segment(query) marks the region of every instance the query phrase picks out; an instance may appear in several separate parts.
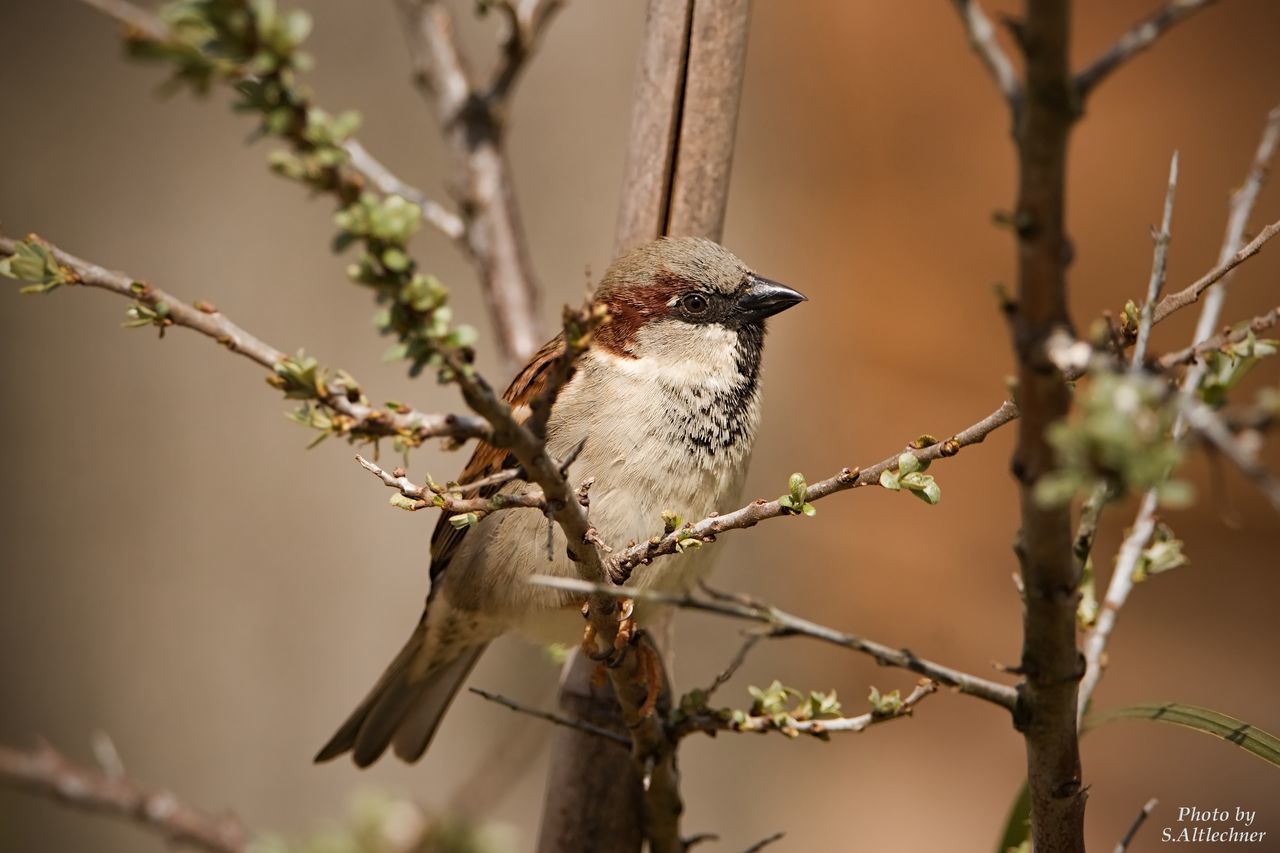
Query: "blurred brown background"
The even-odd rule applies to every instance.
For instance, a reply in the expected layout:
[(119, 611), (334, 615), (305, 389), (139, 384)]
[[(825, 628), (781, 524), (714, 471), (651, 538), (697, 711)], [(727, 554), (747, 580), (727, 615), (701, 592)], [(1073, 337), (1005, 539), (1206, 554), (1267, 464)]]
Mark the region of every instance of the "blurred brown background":
[[(547, 729), (464, 694), (425, 763), (411, 768), (389, 760), (362, 774), (343, 762), (314, 768), (309, 759), (404, 639), (425, 594), (430, 517), (390, 511), (386, 490), (353, 465), (351, 448), (330, 442), (312, 451), (259, 370), (190, 333), (122, 332), (123, 300), (90, 291), (23, 299), (0, 292), (3, 421), (0, 741), (25, 743), (38, 732), (83, 759), (93, 731), (110, 732), (130, 773), (211, 809), (232, 808), (253, 827), (299, 832), (341, 813), (353, 790), (387, 790), (442, 808), (514, 726), (545, 747)], [(775, 321), (766, 362), (766, 412), (748, 495), (776, 496), (793, 469), (815, 477), (878, 460), (924, 430), (944, 436), (985, 415), (1001, 398), (1011, 359), (989, 285), (1012, 277), (1012, 241), (989, 218), (1013, 199), (1013, 162), (1005, 112), (946, 2), (757, 2), (725, 242), (762, 272), (803, 289), (813, 302)], [(346, 367), (381, 399), (408, 399), (429, 410), (458, 408), (456, 394), (380, 361), (370, 302), (326, 251), (332, 209), (265, 171), (266, 145), (245, 146), (250, 124), (225, 110), (226, 97), (158, 99), (159, 71), (122, 62), (114, 26), (74, 2), (3, 2), (5, 122), (0, 137), (0, 224), (7, 233), (40, 232), (74, 252), (216, 305), (275, 345)], [(1170, 151), (1182, 151), (1169, 285), (1183, 286), (1214, 264), (1229, 192), (1245, 174), (1266, 110), (1280, 99), (1279, 4), (1233, 0), (1182, 26), (1100, 89), (1073, 141), (1069, 206), (1076, 247), (1072, 306), (1080, 325), (1145, 288)], [(1016, 498), (1007, 471), (1011, 429), (935, 468), (945, 496), (935, 509), (899, 494), (865, 490), (823, 501), (816, 519), (774, 523), (722, 539), (717, 584), (980, 673), (1019, 656), (1019, 603), (1010, 579)], [(990, 851), (1023, 768), (1023, 745), (1001, 713), (961, 696), (939, 695), (908, 720), (828, 743), (741, 736), (688, 742), (683, 759), (690, 831), (717, 831), (730, 851), (785, 828), (779, 849)], [(1215, 493), (1202, 457), (1190, 465), (1202, 489), (1196, 509), (1168, 515), (1194, 563), (1138, 589), (1120, 621), (1099, 706), (1162, 698), (1209, 705), (1277, 732), (1276, 520), (1236, 475)], [(530, 240), (544, 286), (547, 323), (609, 260), (643, 3), (576, 0), (557, 22), (517, 96), (510, 147)], [(1094, 732), (1084, 741), (1090, 843), (1110, 848), (1148, 796), (1162, 802), (1134, 849), (1152, 849), (1179, 805), (1259, 809), (1258, 827), (1280, 838), (1276, 770), (1234, 748), (1182, 729), (1127, 723)], [(298, 0), (315, 15), (313, 86), (326, 107), (364, 112), (363, 141), (407, 178), (440, 196), (451, 167), (429, 114), (408, 85), (408, 64), (390, 3)], [(911, 677), (800, 639), (762, 647), (721, 697), (746, 706), (745, 685), (777, 678), (804, 689), (834, 689), (858, 707), (869, 686), (909, 688)], [(160, 850), (159, 842), (131, 827), (0, 790), (0, 850)], [(471, 683), (548, 704), (557, 672), (540, 651), (506, 640), (487, 655)], [(706, 682), (737, 645), (735, 624), (685, 617), (678, 647), (682, 683)], [(534, 839), (547, 755), (541, 748), (492, 811), (525, 850)], [(1087, 61), (1155, 2), (1079, 2), (1075, 55)], [(1241, 271), (1227, 306), (1231, 320), (1276, 305), (1280, 251), (1272, 249)], [(438, 236), (423, 233), (425, 265), (452, 286), (459, 315), (484, 325), (471, 271)], [(414, 454), (412, 471), (452, 477), (465, 459), (428, 449)], [(1097, 554), (1105, 570), (1132, 505), (1110, 511)], [(1193, 316), (1160, 327), (1156, 348), (1184, 346)], [(1280, 219), (1280, 186), (1266, 190), (1253, 222)], [(491, 21), (467, 27), (478, 59), (492, 52)], [(1239, 530), (1220, 517), (1234, 501)], [(1278, 379), (1270, 366), (1248, 388)]]

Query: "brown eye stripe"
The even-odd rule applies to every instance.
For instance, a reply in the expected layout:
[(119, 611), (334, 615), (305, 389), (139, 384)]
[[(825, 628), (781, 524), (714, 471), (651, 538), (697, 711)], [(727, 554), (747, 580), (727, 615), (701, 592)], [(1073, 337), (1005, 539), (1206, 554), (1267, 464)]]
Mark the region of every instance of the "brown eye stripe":
[(659, 272), (649, 285), (613, 288), (600, 295), (610, 314), (610, 321), (597, 330), (594, 339), (599, 346), (616, 355), (629, 358), (634, 357), (632, 350), (636, 334), (649, 318), (670, 312), (672, 300), (693, 286), (685, 279), (666, 270)]

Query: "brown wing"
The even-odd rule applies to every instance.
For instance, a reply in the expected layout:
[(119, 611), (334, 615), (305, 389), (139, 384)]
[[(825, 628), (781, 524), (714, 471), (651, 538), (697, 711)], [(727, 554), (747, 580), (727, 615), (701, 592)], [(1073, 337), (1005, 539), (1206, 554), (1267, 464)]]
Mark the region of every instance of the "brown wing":
[[(529, 404), (546, 386), (549, 370), (563, 349), (563, 336), (559, 335), (544, 346), (515, 378), (504, 393), (503, 399), (512, 406), (516, 421), (523, 423), (530, 414)], [(441, 512), (431, 539), (431, 559), (430, 576), (432, 593), (436, 589), (440, 578), (460, 546), (470, 527), (455, 528), (445, 514)], [(479, 442), (471, 458), (458, 478), (458, 482), (465, 485), (497, 474), (518, 464), (514, 457), (507, 451), (484, 442)], [(499, 484), (485, 487), (475, 493), (477, 497), (491, 497), (503, 486)]]

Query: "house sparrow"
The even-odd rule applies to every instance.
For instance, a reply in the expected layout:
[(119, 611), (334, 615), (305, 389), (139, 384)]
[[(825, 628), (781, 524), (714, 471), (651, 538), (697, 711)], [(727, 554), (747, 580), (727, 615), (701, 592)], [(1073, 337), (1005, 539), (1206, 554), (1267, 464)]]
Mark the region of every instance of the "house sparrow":
[[(621, 255), (609, 268), (594, 299), (607, 310), (608, 321), (597, 328), (571, 379), (560, 389), (546, 428), (547, 451), (562, 459), (586, 439), (572, 471), (579, 481), (592, 477), (590, 521), (604, 541), (619, 546), (651, 536), (665, 509), (692, 520), (737, 507), (760, 415), (759, 372), (766, 318), (807, 299), (799, 292), (754, 274), (743, 262), (713, 241), (668, 237)], [(411, 637), (360, 705), (314, 759), (320, 763), (350, 751), (357, 766), (369, 766), (391, 745), (398, 757), (411, 762), (423, 755), (447, 707), (490, 640), (516, 629), (542, 642), (563, 641), (581, 633), (580, 603), (572, 594), (531, 585), (525, 581), (535, 573), (577, 577), (558, 526), (549, 562), (545, 519), (538, 513), (515, 510), (491, 513), (471, 527), (457, 529), (442, 515), (431, 539), (430, 589), (425, 611)], [(696, 548), (636, 571), (628, 586), (682, 592), (707, 574), (713, 551)], [(518, 375), (504, 395), (518, 418), (526, 418), (563, 343), (559, 338), (546, 345)], [(464, 485), (518, 464), (503, 450), (481, 443), (458, 480)], [(529, 487), (515, 479), (479, 494), (514, 493)]]

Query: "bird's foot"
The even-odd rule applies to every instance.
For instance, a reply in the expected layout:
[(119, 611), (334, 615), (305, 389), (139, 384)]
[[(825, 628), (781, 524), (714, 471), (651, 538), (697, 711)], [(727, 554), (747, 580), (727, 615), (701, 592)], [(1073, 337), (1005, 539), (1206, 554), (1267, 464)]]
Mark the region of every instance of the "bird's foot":
[(639, 637), (639, 630), (633, 615), (634, 611), (634, 599), (623, 599), (620, 606), (618, 631), (615, 636), (613, 648), (606, 661), (606, 666), (613, 668), (620, 666), (625, 659), (628, 649), (635, 644)]

